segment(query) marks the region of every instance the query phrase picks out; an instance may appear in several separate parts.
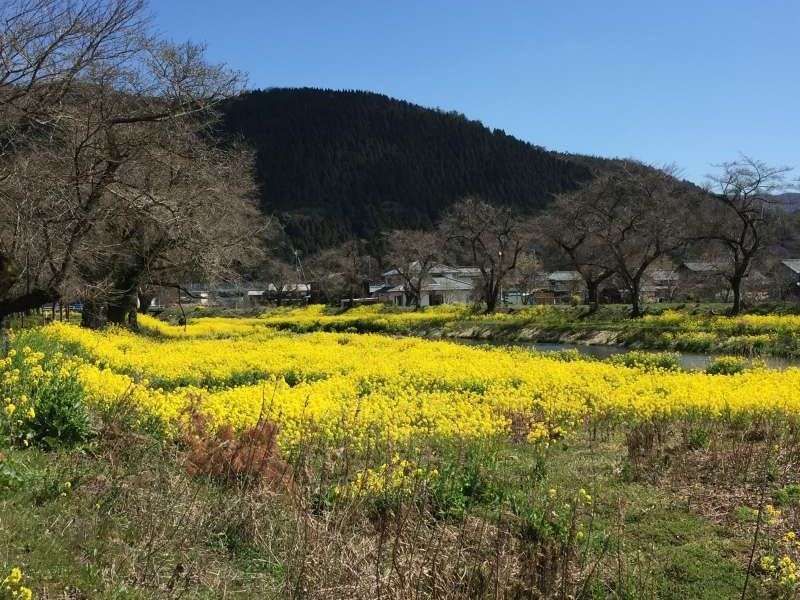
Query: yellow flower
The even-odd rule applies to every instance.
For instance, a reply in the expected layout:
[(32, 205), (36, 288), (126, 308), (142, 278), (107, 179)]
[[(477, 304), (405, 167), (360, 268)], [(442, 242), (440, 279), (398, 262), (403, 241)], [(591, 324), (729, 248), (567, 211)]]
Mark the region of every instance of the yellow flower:
[(764, 509), (767, 519), (767, 524), (773, 525), (777, 523), (781, 517), (782, 513), (780, 509), (775, 508), (772, 504), (766, 504)]
[[(322, 306), (274, 311), (259, 318), (239, 319), (203, 317), (183, 329), (143, 315), (139, 325), (155, 335), (141, 336), (126, 330), (90, 331), (68, 324), (52, 323), (41, 330), (52, 342), (80, 349), (86, 361), (61, 356), (57, 367), (38, 377), (78, 377), (89, 403), (104, 408), (121, 401), (138, 408), (141, 419), (157, 418), (173, 431), (186, 418), (187, 406), (198, 408), (213, 426), (230, 425), (239, 430), (254, 425), (261, 416), (279, 424), (279, 445), (290, 448), (313, 436), (369, 447), (378, 438), (392, 443), (424, 436), (471, 438), (519, 435), (518, 424), (529, 425), (526, 439), (543, 447), (585, 423), (613, 421), (631, 425), (649, 421), (691, 419), (736, 420), (761, 414), (800, 414), (800, 369), (746, 371), (732, 376), (678, 371), (650, 371), (597, 361), (566, 362), (527, 350), (471, 347), (448, 342), (370, 334), (348, 334), (345, 352), (342, 334), (312, 331), (326, 325), (342, 330), (359, 320), (393, 332), (419, 323), (434, 324), (466, 316), (465, 307), (443, 307), (411, 313), (393, 313), (377, 306), (359, 307), (341, 314), (331, 314)], [(711, 321), (715, 340), (718, 331), (770, 336), (770, 331), (800, 331), (800, 318), (721, 318)], [(22, 374), (7, 366), (0, 380), (10, 394), (20, 380), (39, 372), (38, 364)], [(678, 313), (663, 316), (664, 323), (675, 322), (692, 335), (699, 334), (691, 317)], [(540, 306), (517, 314), (489, 317), (498, 321), (544, 315)], [(585, 493), (581, 503), (591, 504), (591, 496)]]
[(33, 600), (33, 594), (31, 589), (23, 586), (22, 585), (17, 592), (16, 598), (19, 600)]
[(11, 403), (5, 406), (4, 411), (8, 417), (12, 416), (15, 412), (17, 408), (15, 404)]
[(765, 556), (760, 559), (760, 564), (759, 562), (761, 568), (764, 572), (769, 573), (774, 572), (776, 568), (774, 560), (771, 556)]
[(4, 579), (4, 583), (12, 585), (15, 585), (21, 582), (22, 578), (22, 570), (18, 567), (13, 567), (10, 572), (8, 576)]
[(34, 409), (33, 407), (29, 407), (26, 412), (26, 417), (31, 420), (35, 418), (36, 414)]

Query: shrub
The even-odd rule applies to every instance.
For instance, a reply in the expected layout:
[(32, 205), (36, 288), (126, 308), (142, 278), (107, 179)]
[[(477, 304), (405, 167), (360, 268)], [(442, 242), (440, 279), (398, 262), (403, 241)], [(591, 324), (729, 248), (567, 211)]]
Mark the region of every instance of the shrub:
[(81, 443), (91, 436), (91, 423), (84, 399), (84, 390), (78, 378), (77, 363), (67, 360), (58, 352), (48, 353), (33, 351), (29, 345), (22, 345), (26, 338), (18, 339), (6, 358), (0, 361), (0, 372), (2, 376), (0, 391), (4, 400), (0, 417), (0, 432), (5, 433), (15, 445), (26, 446), (33, 443), (50, 448)]
[(184, 432), (182, 438), (188, 449), (186, 466), (189, 474), (207, 476), (226, 483), (259, 481), (274, 486), (285, 486), (289, 481), (287, 464), (280, 458), (277, 442), (278, 429), (276, 425), (263, 419), (253, 427), (237, 432), (229, 425), (214, 430), (202, 414), (195, 411), (190, 414), (189, 422)]
[(62, 445), (74, 445), (86, 441), (92, 433), (90, 418), (84, 400), (84, 391), (75, 372), (71, 370), (68, 375), (52, 380), (51, 384), (38, 390), (35, 401), (35, 416), (29, 424), (34, 442), (53, 448)]
[(611, 356), (607, 362), (617, 365), (646, 370), (662, 370), (675, 371), (680, 369), (680, 356), (676, 353), (656, 353), (637, 351), (631, 351)]
[(720, 356), (712, 359), (707, 366), (705, 370), (707, 374), (712, 374), (731, 375), (745, 371), (747, 368), (747, 362), (743, 357), (729, 356)]
[(776, 505), (781, 507), (792, 506), (796, 506), (800, 505), (800, 485), (796, 484), (789, 484), (775, 491), (773, 496)]

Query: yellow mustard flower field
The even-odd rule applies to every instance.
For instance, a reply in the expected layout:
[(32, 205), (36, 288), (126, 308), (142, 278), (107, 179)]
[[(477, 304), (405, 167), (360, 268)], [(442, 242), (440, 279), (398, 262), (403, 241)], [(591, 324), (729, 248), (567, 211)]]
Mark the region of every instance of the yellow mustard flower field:
[(58, 322), (42, 329), (43, 335), (80, 356), (79, 377), (93, 401), (99, 404), (131, 398), (141, 410), (171, 425), (179, 421), (191, 403), (217, 425), (228, 424), (239, 430), (253, 425), (263, 416), (280, 425), (282, 444), (294, 445), (308, 435), (365, 440), (371, 436), (391, 441), (421, 436), (477, 437), (504, 434), (521, 422), (529, 423), (533, 436), (583, 427), (588, 423), (636, 425), (645, 422), (680, 420), (736, 422), (768, 415), (794, 420), (800, 409), (800, 369), (777, 371), (754, 369), (728, 376), (647, 368), (635, 368), (595, 361), (565, 360), (520, 349), (470, 347), (453, 343), (382, 335), (317, 332), (297, 335), (268, 328), (269, 319), (200, 319), (184, 328), (143, 317), (142, 326), (155, 334), (146, 336), (120, 330), (94, 332)]
[[(90, 590), (88, 597), (113, 597), (120, 585), (168, 591), (184, 567), (197, 575), (180, 583), (191, 597), (219, 597), (234, 583), (246, 597), (373, 598), (390, 589), (389, 597), (508, 598), (796, 598), (800, 590), (800, 368), (772, 370), (737, 356), (718, 357), (704, 372), (681, 370), (673, 354), (636, 351), (599, 361), (571, 352), (540, 353), (523, 347), (474, 345), (409, 336), (419, 324), (479, 318), (466, 309), (447, 307), (410, 313), (368, 306), (340, 313), (314, 307), (275, 310), (252, 318), (201, 317), (180, 325), (140, 315), (139, 331), (112, 328), (94, 331), (61, 321), (12, 333), (0, 370), (0, 531), (9, 541), (7, 592), (56, 597), (66, 589)], [(675, 334), (794, 335), (794, 317), (698, 318), (667, 312), (642, 319), (639, 327), (673, 322)], [(63, 569), (53, 558), (73, 562), (74, 579), (64, 588)], [(555, 320), (563, 314), (529, 309), (528, 317)], [(503, 313), (480, 319), (502, 323), (522, 317)], [(99, 568), (84, 572), (86, 556)], [(65, 523), (53, 534), (53, 515)], [(165, 550), (153, 561), (153, 544)]]

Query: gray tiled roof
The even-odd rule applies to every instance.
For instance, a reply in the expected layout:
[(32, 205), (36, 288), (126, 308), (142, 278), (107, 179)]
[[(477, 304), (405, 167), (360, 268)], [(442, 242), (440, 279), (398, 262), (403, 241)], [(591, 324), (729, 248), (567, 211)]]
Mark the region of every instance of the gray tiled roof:
[(579, 272), (575, 271), (555, 271), (548, 274), (548, 279), (552, 281), (572, 281), (581, 280), (582, 278)]
[(723, 267), (721, 263), (707, 262), (703, 262), (687, 261), (682, 264), (689, 270), (695, 272), (717, 272), (721, 271)]
[(786, 259), (781, 261), (781, 263), (794, 272), (800, 275), (800, 259)]

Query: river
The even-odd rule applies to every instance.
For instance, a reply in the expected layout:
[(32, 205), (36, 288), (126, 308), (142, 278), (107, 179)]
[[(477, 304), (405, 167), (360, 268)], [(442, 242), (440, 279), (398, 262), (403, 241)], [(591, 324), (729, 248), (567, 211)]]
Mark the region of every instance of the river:
[[(513, 342), (496, 342), (491, 340), (473, 339), (454, 339), (449, 340), (472, 345), (510, 346), (527, 348), (541, 352), (550, 352), (576, 349), (581, 355), (602, 360), (614, 355), (632, 351), (635, 349), (617, 345), (596, 345), (561, 343)], [(681, 367), (686, 370), (693, 371), (703, 371), (717, 355), (694, 353), (673, 352), (678, 354)], [(753, 359), (764, 363), (769, 369), (784, 370), (791, 367), (800, 367), (800, 360), (769, 356), (760, 356)]]

